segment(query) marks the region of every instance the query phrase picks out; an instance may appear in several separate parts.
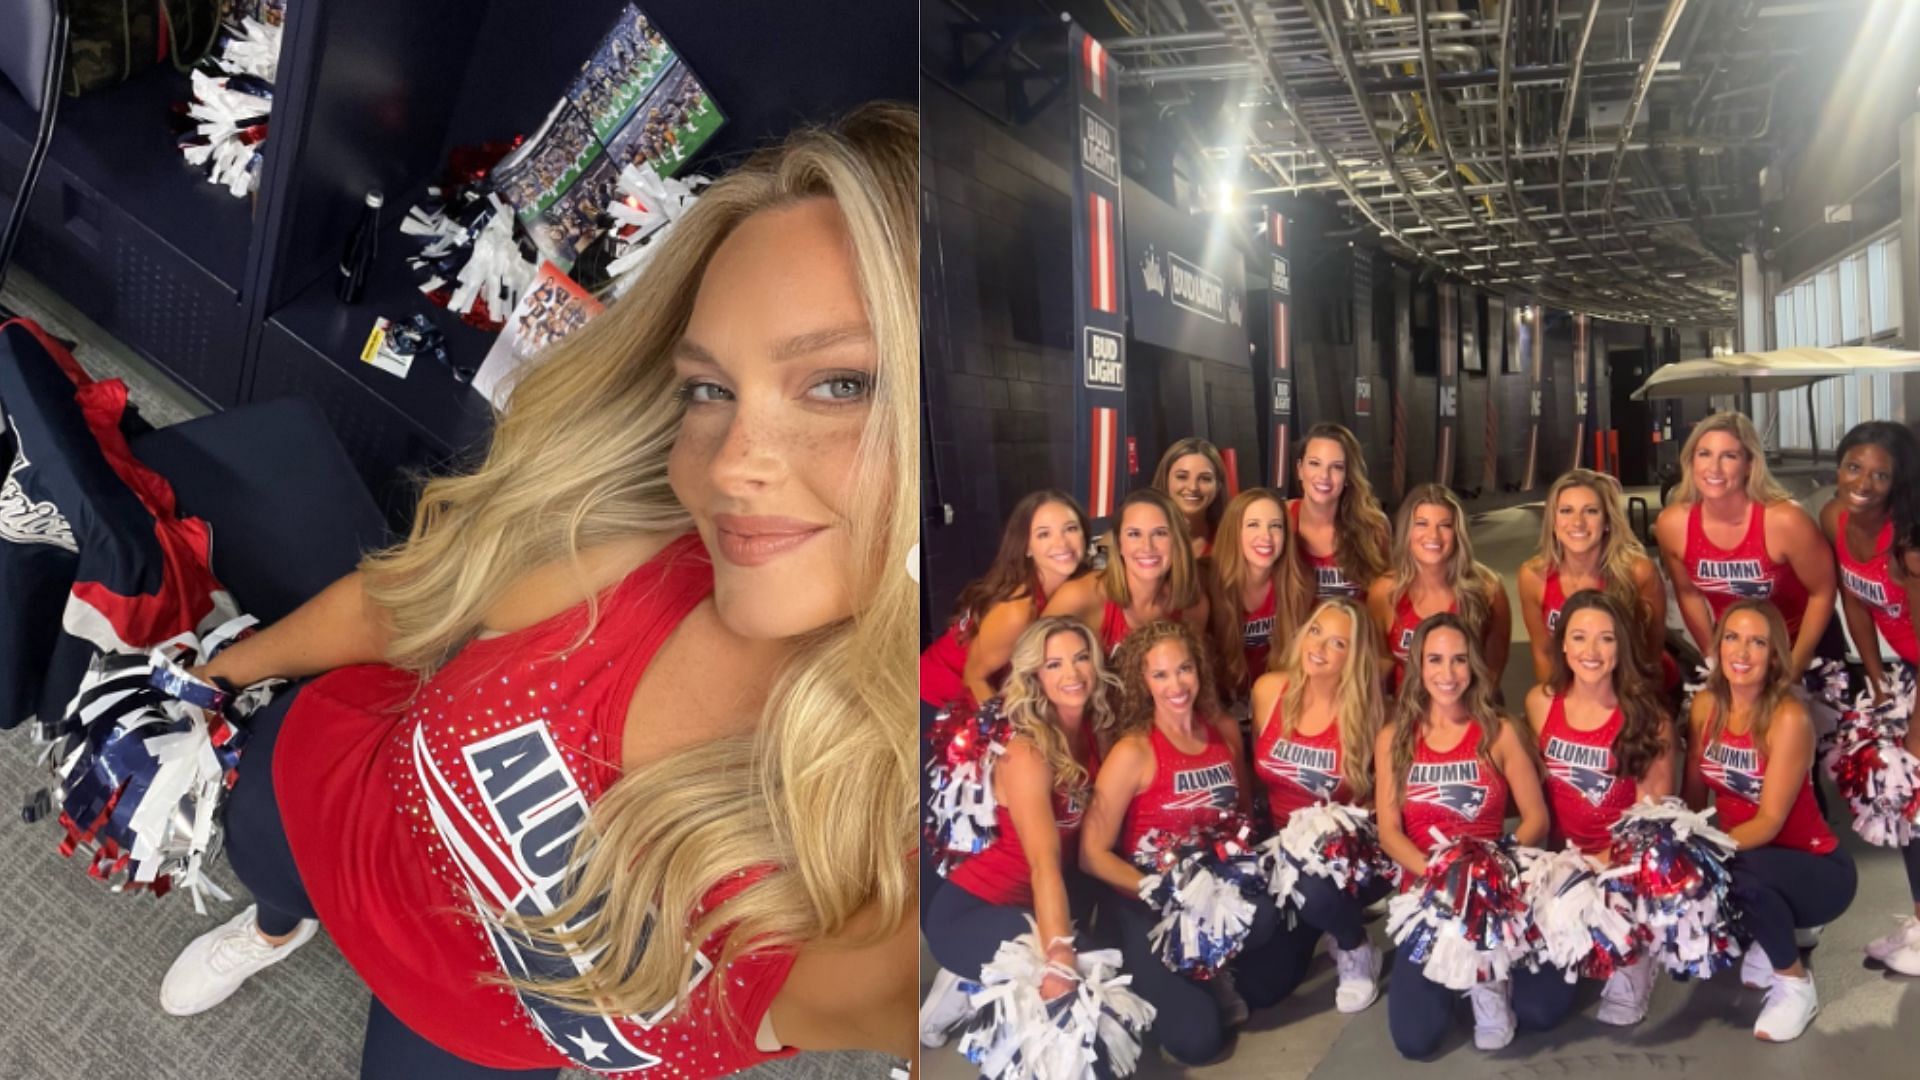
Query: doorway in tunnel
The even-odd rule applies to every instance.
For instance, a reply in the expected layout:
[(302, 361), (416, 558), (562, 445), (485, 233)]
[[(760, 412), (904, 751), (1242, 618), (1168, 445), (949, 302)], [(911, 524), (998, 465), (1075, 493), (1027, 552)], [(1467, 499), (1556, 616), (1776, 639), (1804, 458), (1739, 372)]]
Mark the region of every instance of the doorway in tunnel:
[(1612, 429), (1618, 433), (1619, 443), (1618, 478), (1625, 487), (1653, 483), (1655, 422), (1652, 408), (1647, 402), (1632, 399), (1631, 394), (1645, 382), (1651, 368), (1648, 350), (1643, 347), (1610, 349), (1608, 355)]

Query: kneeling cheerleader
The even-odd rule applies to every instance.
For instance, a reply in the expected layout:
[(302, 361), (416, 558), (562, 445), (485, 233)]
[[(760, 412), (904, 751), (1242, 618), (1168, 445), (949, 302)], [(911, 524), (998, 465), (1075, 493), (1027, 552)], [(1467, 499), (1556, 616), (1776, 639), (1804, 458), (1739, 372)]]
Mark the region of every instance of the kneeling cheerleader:
[[(1522, 820), (1509, 840), (1534, 846), (1546, 837), (1548, 817), (1536, 765), (1523, 737), (1493, 705), (1494, 687), (1478, 652), (1477, 637), (1458, 616), (1443, 612), (1426, 618), (1413, 632), (1409, 672), (1400, 690), (1393, 723), (1375, 739), (1375, 786), (1381, 848), (1401, 866), (1408, 891), (1395, 899), (1389, 927), (1401, 945), (1389, 984), (1388, 1019), (1394, 1045), (1408, 1059), (1433, 1054), (1451, 1023), (1460, 988), (1465, 989), (1474, 1013), (1474, 1044), (1484, 1051), (1509, 1045), (1519, 1024), (1542, 1027), (1566, 1011), (1560, 999), (1571, 992), (1560, 972), (1550, 967), (1525, 971), (1527, 919), (1511, 844), (1502, 837), (1509, 792)], [(1473, 955), (1463, 973), (1457, 932), (1447, 922), (1464, 926)]]
[(1779, 611), (1766, 601), (1747, 600), (1732, 604), (1719, 619), (1712, 638), (1716, 660), (1704, 691), (1694, 696), (1689, 717), (1691, 735), (1685, 787), (1687, 803), (1699, 809), (1712, 792), (1720, 826), (1735, 841), (1730, 898), (1741, 914), (1742, 936), (1751, 940), (1740, 977), (1747, 986), (1768, 991), (1753, 1032), (1760, 1040), (1780, 1042), (1797, 1038), (1819, 1011), (1812, 977), (1800, 959), (1793, 931), (1832, 923), (1849, 907), (1857, 887), (1856, 868), (1816, 809), (1813, 791), (1814, 728), (1805, 706), (1792, 696), (1792, 641)]
[[(1005, 720), (996, 731), (1005, 741), (974, 749), (983, 770), (945, 770), (985, 787), (994, 822), (980, 852), (955, 864), (930, 900), (924, 934), (941, 969), (921, 1013), (921, 1041), (927, 1046), (941, 1046), (956, 1029), (967, 1029), (960, 1048), (986, 1075), (1061, 1078), (1091, 1075), (1097, 1057), (1113, 1075), (1130, 1071), (1140, 1033), (1152, 1011), (1114, 979), (1115, 955), (1076, 953), (1074, 923), (1091, 909), (1092, 895), (1083, 876), (1063, 865), (1062, 852), (1076, 852), (1081, 820), (1105, 739), (1112, 738), (1111, 677), (1091, 630), (1071, 619), (1041, 618), (1016, 639), (1004, 698), (989, 704)], [(935, 799), (936, 806), (967, 801)]]
[(1160, 620), (1129, 635), (1115, 663), (1122, 685), (1119, 736), (1101, 766), (1081, 838), (1081, 866), (1114, 890), (1104, 896), (1100, 920), (1118, 937), (1124, 966), (1136, 991), (1156, 1009), (1155, 1031), (1168, 1054), (1186, 1065), (1208, 1062), (1221, 1054), (1229, 1026), (1245, 1021), (1245, 1005), (1233, 991), (1228, 965), (1241, 950), (1259, 948), (1272, 934), (1275, 912), (1255, 874), (1244, 815), (1248, 804), (1235, 745), (1220, 730), (1207, 658), (1192, 633), (1180, 625)]

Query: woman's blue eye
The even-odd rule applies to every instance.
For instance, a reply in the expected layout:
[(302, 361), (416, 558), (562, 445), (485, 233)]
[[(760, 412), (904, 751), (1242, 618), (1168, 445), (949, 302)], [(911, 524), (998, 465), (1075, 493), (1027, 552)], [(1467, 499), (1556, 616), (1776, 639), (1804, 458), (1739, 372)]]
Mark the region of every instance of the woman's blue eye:
[(870, 392), (871, 379), (863, 375), (843, 374), (829, 377), (820, 381), (808, 390), (808, 396), (813, 399), (835, 403), (850, 403), (863, 399)]
[(731, 399), (731, 395), (729, 391), (715, 383), (695, 380), (685, 383), (676, 391), (676, 395), (683, 403), (698, 404), (709, 404)]

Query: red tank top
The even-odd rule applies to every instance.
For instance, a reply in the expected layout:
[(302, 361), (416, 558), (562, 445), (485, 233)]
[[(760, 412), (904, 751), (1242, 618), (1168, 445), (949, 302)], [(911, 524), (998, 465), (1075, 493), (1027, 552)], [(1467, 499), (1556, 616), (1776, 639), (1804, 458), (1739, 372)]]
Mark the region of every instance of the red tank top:
[(1302, 555), (1315, 583), (1315, 601), (1335, 597), (1353, 599), (1361, 598), (1365, 592), (1365, 584), (1349, 580), (1338, 562), (1337, 554), (1315, 555), (1307, 551), (1305, 545), (1297, 541), (1301, 500), (1295, 499), (1288, 502), (1290, 522), (1296, 537), (1296, 548)]
[(1766, 506), (1756, 502), (1752, 505), (1749, 527), (1739, 544), (1731, 549), (1716, 548), (1706, 536), (1701, 522), (1702, 504), (1696, 503), (1690, 507), (1683, 566), (1693, 584), (1707, 599), (1716, 622), (1728, 607), (1742, 599), (1769, 599), (1782, 614), (1790, 636), (1797, 636), (1807, 601), (1806, 589), (1788, 563), (1771, 561), (1766, 549), (1764, 523)]
[[(1387, 642), (1394, 661), (1390, 677), (1390, 689), (1396, 693), (1403, 680), (1415, 632), (1424, 619), (1416, 613), (1409, 590), (1396, 604), (1394, 620), (1388, 630)], [(1450, 603), (1446, 611), (1458, 615), (1459, 607), (1456, 601)]]
[(1242, 695), (1249, 691), (1253, 681), (1265, 672), (1270, 653), (1276, 612), (1276, 589), (1270, 581), (1265, 598), (1257, 609), (1246, 614), (1243, 626), (1243, 645), (1247, 674), (1244, 684), (1238, 689)]
[[(755, 1050), (753, 1036), (794, 962), (790, 950), (749, 951), (718, 972), (719, 938), (702, 943), (685, 1011), (618, 1018), (575, 1011), (489, 980), (507, 974), (541, 978), (588, 963), (581, 957), (544, 953), (480, 909), (549, 912), (564, 890), (570, 851), (593, 803), (621, 776), (622, 742), (631, 695), (659, 646), (712, 589), (712, 568), (697, 536), (689, 533), (602, 595), (599, 622), (587, 642), (567, 652), (586, 621), (585, 604), (520, 632), (472, 641), (418, 690), (413, 675), (379, 664), (332, 671), (303, 688), (286, 718), (273, 764), (275, 790), (300, 877), (326, 931), (379, 1000), (412, 1030), (452, 1055), (495, 1069), (574, 1067), (617, 1073), (663, 1063), (673, 1075), (718, 1077), (777, 1056)], [(720, 987), (738, 1025), (715, 1022)], [(718, 888), (706, 901), (717, 905), (750, 879)]]
[(1554, 697), (1539, 738), (1546, 773), (1544, 786), (1551, 816), (1551, 846), (1557, 850), (1569, 840), (1585, 853), (1593, 854), (1610, 846), (1610, 826), (1637, 800), (1637, 779), (1618, 775), (1618, 760), (1613, 746), (1624, 724), (1623, 713), (1617, 707), (1601, 727), (1587, 732), (1574, 729), (1565, 716), (1565, 697)]
[(1253, 751), (1253, 765), (1267, 791), (1273, 829), (1284, 828), (1294, 811), (1323, 802), (1350, 802), (1353, 794), (1342, 771), (1338, 720), (1317, 734), (1283, 737), (1282, 700), (1277, 697), (1273, 712), (1256, 740)]
[(1482, 729), (1478, 721), (1472, 721), (1457, 745), (1446, 752), (1434, 751), (1423, 736), (1416, 741), (1414, 759), (1407, 777), (1401, 811), (1403, 831), (1427, 855), (1439, 844), (1432, 833), (1437, 829), (1446, 838), (1464, 835), (1495, 841), (1502, 836), (1509, 788), (1501, 773), (1475, 756)]
[(1890, 519), (1884, 523), (1876, 539), (1873, 555), (1865, 560), (1857, 560), (1852, 556), (1847, 539), (1848, 513), (1843, 510), (1839, 513), (1837, 553), (1842, 587), (1868, 607), (1880, 635), (1897, 656), (1909, 663), (1920, 663), (1920, 647), (1907, 606), (1906, 589), (1894, 581), (1891, 569), (1893, 525)]
[[(1013, 816), (1005, 804), (999, 804), (995, 810), (996, 832), (994, 840), (978, 854), (961, 862), (948, 877), (951, 882), (988, 903), (1007, 906), (1031, 906), (1033, 897), (1030, 866), (1015, 827)], [(1052, 795), (1053, 814), (1058, 831), (1063, 864), (1077, 864), (1078, 836), (1085, 808), (1081, 798), (1055, 790)], [(1080, 756), (1087, 769), (1089, 789), (1098, 767), (1098, 749), (1090, 730), (1083, 729), (1084, 744)]]
[(1155, 761), (1155, 774), (1147, 790), (1136, 796), (1128, 807), (1120, 845), (1121, 853), (1137, 862), (1142, 840), (1155, 829), (1180, 837), (1196, 827), (1209, 825), (1237, 808), (1239, 795), (1231, 750), (1210, 723), (1201, 724), (1207, 742), (1196, 754), (1182, 754), (1156, 726), (1149, 735)]
[[(1728, 831), (1756, 817), (1766, 769), (1766, 756), (1754, 746), (1751, 730), (1738, 735), (1723, 730), (1719, 740), (1700, 750), (1700, 767), (1704, 781), (1716, 792), (1717, 826)], [(1818, 811), (1810, 772), (1804, 777), (1784, 824), (1769, 845), (1821, 854), (1832, 852), (1838, 841)]]
[[(972, 696), (965, 684), (964, 671), (973, 635), (977, 630), (970, 619), (963, 618), (956, 621), (922, 653), (920, 664), (920, 693), (922, 702), (937, 707), (944, 707), (957, 702), (971, 702)], [(1037, 620), (1045, 606), (1046, 596), (1036, 581), (1029, 586), (1033, 617)], [(989, 676), (988, 682), (997, 692), (1010, 670), (1010, 663)], [(961, 639), (964, 634), (968, 639), (965, 644)]]
[[(1129, 622), (1124, 607), (1107, 598), (1104, 603), (1100, 632), (1100, 638), (1111, 659), (1133, 628)], [(1162, 618), (1168, 621), (1181, 622), (1183, 615), (1181, 608), (1166, 613)]]

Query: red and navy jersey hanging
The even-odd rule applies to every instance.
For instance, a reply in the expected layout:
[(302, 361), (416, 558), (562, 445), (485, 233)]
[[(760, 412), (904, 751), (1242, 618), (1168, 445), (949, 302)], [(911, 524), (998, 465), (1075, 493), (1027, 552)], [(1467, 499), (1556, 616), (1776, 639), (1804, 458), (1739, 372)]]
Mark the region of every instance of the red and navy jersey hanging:
[(1118, 67), (1099, 42), (1076, 24), (1069, 26), (1069, 55), (1072, 72), (1075, 148), (1073, 223), (1074, 251), (1074, 346), (1080, 357), (1080, 372), (1075, 381), (1075, 476), (1086, 485), (1078, 492), (1093, 519), (1110, 518), (1122, 493), (1121, 452), (1124, 443), (1126, 350), (1123, 290), (1120, 275), (1122, 216), (1117, 125)]

